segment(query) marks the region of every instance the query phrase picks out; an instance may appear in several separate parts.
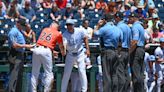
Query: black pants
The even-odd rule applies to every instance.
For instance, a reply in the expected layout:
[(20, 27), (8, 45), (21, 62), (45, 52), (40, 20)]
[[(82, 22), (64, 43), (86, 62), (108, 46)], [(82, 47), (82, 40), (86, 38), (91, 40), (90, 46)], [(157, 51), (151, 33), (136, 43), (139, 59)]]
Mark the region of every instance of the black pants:
[(22, 82), (23, 72), (24, 54), (20, 52), (14, 51), (16, 50), (11, 50), (10, 53), (9, 58), (10, 68), (9, 85), (7, 90), (9, 90), (6, 92), (22, 92)]
[(117, 71), (118, 79), (119, 83), (118, 81), (118, 91), (121, 92), (129, 92), (130, 90), (130, 77), (128, 71), (129, 56), (128, 50), (121, 50), (120, 55), (119, 59), (118, 57), (119, 65)]
[(118, 62), (117, 60), (118, 56), (117, 51), (109, 49), (102, 52), (102, 62), (103, 78), (103, 92), (118, 92), (118, 80), (116, 72), (118, 66)]
[(137, 47), (135, 51), (132, 53), (131, 58), (131, 63), (130, 61), (131, 65), (132, 74), (133, 88), (134, 92), (145, 92), (144, 89), (144, 58), (145, 52), (143, 48), (141, 47)]

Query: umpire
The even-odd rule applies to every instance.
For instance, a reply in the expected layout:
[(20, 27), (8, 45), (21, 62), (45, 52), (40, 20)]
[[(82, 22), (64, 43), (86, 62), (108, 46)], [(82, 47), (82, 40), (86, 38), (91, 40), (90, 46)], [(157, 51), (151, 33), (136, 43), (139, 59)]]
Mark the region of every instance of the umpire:
[(130, 51), (131, 55), (131, 63), (130, 61), (132, 72), (132, 76), (133, 86), (134, 92), (145, 92), (144, 89), (144, 54), (145, 56), (144, 46), (145, 42), (144, 33), (145, 32), (143, 26), (142, 27), (141, 23), (138, 18), (138, 14), (136, 13), (131, 13), (130, 17), (129, 18), (129, 23), (130, 23), (134, 24), (132, 26), (132, 38)]
[(22, 81), (23, 68), (24, 54), (25, 48), (30, 48), (33, 46), (31, 45), (25, 44), (25, 40), (23, 34), (22, 35), (22, 30), (25, 26), (26, 24), (25, 20), (21, 19), (18, 19), (15, 26), (11, 29), (8, 35), (10, 51), (9, 56), (10, 69), (10, 74), (9, 85), (7, 90), (9, 90), (6, 92), (23, 92), (21, 91)]
[[(103, 92), (118, 92), (118, 80), (116, 72), (118, 64), (117, 60), (118, 56), (116, 48), (117, 50), (120, 39), (121, 41), (122, 39), (122, 34), (121, 30), (114, 25), (112, 21), (114, 16), (110, 14), (106, 14), (108, 15), (105, 15), (105, 20), (100, 20), (97, 25), (95, 29), (94, 30), (94, 35), (100, 37), (102, 37), (103, 45), (104, 45), (103, 50), (101, 54), (102, 58), (102, 62), (103, 76)], [(106, 23), (105, 24), (105, 25), (102, 24)]]
[(129, 92), (130, 82), (130, 77), (128, 73), (128, 69), (129, 57), (129, 50), (128, 48), (130, 47), (131, 35), (131, 30), (130, 28), (123, 20), (124, 17), (122, 12), (117, 12), (115, 15), (115, 20), (117, 24), (117, 27), (120, 28), (123, 34), (123, 39), (122, 44), (121, 48), (122, 47), (120, 52), (120, 56), (118, 62), (119, 60), (119, 66), (117, 71), (119, 83), (118, 84), (119, 88), (118, 86), (118, 91), (121, 92)]

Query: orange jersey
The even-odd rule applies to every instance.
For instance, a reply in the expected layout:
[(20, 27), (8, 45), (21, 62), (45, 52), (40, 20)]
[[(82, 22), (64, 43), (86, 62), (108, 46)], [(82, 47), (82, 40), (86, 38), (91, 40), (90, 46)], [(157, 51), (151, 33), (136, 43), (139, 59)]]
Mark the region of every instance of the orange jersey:
[(53, 28), (46, 28), (44, 29), (43, 30), (41, 33), (37, 42), (38, 45), (46, 46), (53, 50), (56, 45), (57, 42), (59, 44), (63, 42), (62, 35), (62, 34), (55, 29)]

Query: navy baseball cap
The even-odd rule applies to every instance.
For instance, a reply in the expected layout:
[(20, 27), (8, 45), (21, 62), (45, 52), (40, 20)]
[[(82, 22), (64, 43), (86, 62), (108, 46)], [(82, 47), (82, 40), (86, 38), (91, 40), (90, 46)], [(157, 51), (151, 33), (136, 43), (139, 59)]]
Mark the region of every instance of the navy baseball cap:
[(22, 26), (26, 26), (27, 23), (25, 19), (22, 19), (20, 18), (15, 21), (20, 24)]
[(120, 18), (123, 19), (124, 17), (124, 16), (123, 12), (117, 11), (119, 12), (116, 12), (115, 16)]

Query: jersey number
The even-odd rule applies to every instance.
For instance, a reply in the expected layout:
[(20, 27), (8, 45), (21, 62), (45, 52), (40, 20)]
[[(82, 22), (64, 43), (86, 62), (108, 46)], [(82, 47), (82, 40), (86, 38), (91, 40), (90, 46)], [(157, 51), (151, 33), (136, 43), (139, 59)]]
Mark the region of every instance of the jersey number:
[(52, 34), (50, 34), (52, 33), (48, 34), (45, 32), (43, 32), (43, 34), (40, 39), (41, 40), (45, 40), (49, 42), (51, 40)]

